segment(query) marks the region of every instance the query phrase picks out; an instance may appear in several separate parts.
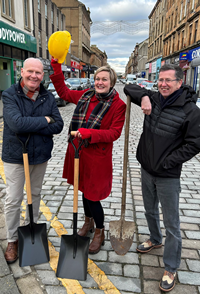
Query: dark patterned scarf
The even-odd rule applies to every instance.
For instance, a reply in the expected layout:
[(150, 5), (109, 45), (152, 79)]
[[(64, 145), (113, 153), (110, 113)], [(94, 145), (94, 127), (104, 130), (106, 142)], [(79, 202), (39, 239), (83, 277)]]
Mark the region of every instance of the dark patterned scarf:
[(95, 90), (91, 89), (84, 93), (78, 102), (73, 114), (69, 129), (69, 133), (72, 131), (76, 131), (80, 128), (95, 129), (99, 129), (101, 125), (101, 122), (104, 116), (108, 111), (112, 103), (113, 99), (116, 94), (116, 90), (112, 88), (110, 92), (106, 94), (101, 95), (101, 94), (96, 93), (96, 96), (99, 101), (99, 102), (95, 107), (90, 115), (89, 119), (88, 120), (86, 124), (86, 115), (91, 99), (95, 94)]

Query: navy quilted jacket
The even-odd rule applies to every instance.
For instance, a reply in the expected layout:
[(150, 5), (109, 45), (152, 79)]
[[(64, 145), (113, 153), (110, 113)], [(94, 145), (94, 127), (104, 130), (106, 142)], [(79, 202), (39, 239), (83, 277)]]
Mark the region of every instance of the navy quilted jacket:
[(181, 173), (182, 164), (187, 161), (200, 152), (200, 110), (196, 105), (197, 96), (195, 92), (191, 87), (186, 85), (182, 86), (183, 92), (171, 105), (167, 105), (163, 110), (160, 105), (159, 92), (153, 92), (140, 87), (136, 85), (126, 85), (124, 89), (125, 94), (131, 96), (131, 101), (137, 105), (141, 106), (141, 98), (146, 95), (151, 99), (152, 109), (151, 115), (145, 115), (143, 128), (143, 132), (141, 136), (137, 150), (137, 159), (145, 170), (154, 176), (174, 178), (179, 178)]
[[(54, 96), (41, 85), (39, 94), (35, 102), (26, 97), (19, 83), (13, 85), (2, 93), (4, 127), (3, 138), (2, 161), (9, 163), (14, 163), (23, 164), (23, 159), (22, 152), (23, 154), (22, 146), (16, 135), (25, 143), (30, 133), (30, 138), (27, 147), (28, 156), (30, 165), (40, 164), (47, 161), (51, 158), (51, 153), (53, 146), (53, 134), (59, 134), (63, 128), (63, 121), (56, 104)], [(50, 124), (46, 120), (45, 116), (49, 116), (53, 118), (55, 122)]]

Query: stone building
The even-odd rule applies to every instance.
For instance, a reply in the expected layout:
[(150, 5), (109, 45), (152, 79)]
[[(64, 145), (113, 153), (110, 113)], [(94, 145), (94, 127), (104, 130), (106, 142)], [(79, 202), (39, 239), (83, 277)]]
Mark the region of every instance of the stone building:
[(34, 36), (33, 12), (32, 1), (19, 0), (17, 1), (12, 0), (8, 1), (1, 1), (0, 4), (0, 92), (6, 89), (18, 81), (21, 75), (21, 68), (25, 59), (29, 57), (35, 57), (37, 52), (37, 42)]
[(158, 79), (158, 73), (161, 66), (161, 62), (163, 54), (163, 41), (165, 30), (165, 15), (166, 11), (165, 6), (166, 0), (157, 0), (157, 1), (154, 7), (149, 16), (149, 35), (148, 56), (148, 62), (149, 66), (148, 75), (148, 79), (153, 81)]
[[(53, 33), (57, 31), (61, 31), (65, 29), (65, 15), (61, 13), (61, 10), (50, 0), (33, 0), (33, 11), (34, 31), (34, 35), (37, 40), (37, 50), (36, 57), (40, 58), (43, 63), (44, 67), (44, 80), (49, 81), (49, 75), (51, 72), (51, 68), (50, 61), (51, 57), (48, 50), (48, 42), (49, 38)], [(70, 57), (70, 53), (68, 53), (66, 62), (62, 66), (63, 73), (71, 72)]]
[(91, 45), (91, 52), (90, 63), (92, 71), (96, 70), (98, 68), (107, 64), (107, 55), (105, 51), (103, 52), (95, 45)]
[(90, 47), (90, 29), (91, 23), (90, 12), (89, 7), (87, 10), (84, 4), (79, 1), (75, 0), (52, 0), (58, 7), (65, 16), (65, 29), (71, 33), (73, 42), (71, 45), (71, 66), (76, 76), (84, 77), (85, 75), (84, 70), (84, 66), (89, 65), (90, 58), (91, 54)]

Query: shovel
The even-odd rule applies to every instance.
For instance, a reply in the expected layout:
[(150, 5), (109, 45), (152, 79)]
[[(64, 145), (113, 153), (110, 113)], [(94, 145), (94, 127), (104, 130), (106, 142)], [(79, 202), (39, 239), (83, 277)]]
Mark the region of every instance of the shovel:
[(79, 151), (83, 143), (83, 140), (76, 149), (71, 136), (75, 134), (75, 132), (71, 132), (70, 139), (73, 146), (75, 150), (74, 167), (74, 191), (73, 214), (73, 235), (62, 235), (61, 240), (60, 252), (59, 257), (56, 275), (57, 277), (71, 279), (82, 280), (82, 281), (86, 280), (87, 276), (88, 255), (90, 238), (88, 237), (79, 236), (77, 233), (78, 197), (78, 189), (79, 167)]
[(129, 96), (127, 96), (126, 120), (125, 135), (124, 155), (123, 172), (122, 196), (121, 211), (121, 219), (118, 221), (112, 221), (109, 223), (109, 227), (110, 241), (113, 248), (115, 252), (119, 255), (125, 255), (130, 248), (132, 244), (133, 240), (135, 225), (135, 223), (130, 221), (125, 221), (125, 215), (126, 197), (126, 193), (127, 173), (128, 151), (129, 134), (130, 116), (131, 105), (131, 101)]
[(46, 223), (39, 224), (33, 223), (33, 216), (32, 199), (29, 168), (28, 155), (26, 149), (26, 147), (30, 137), (30, 134), (28, 138), (25, 143), (25, 144), (17, 137), (21, 143), (23, 147), (23, 155), (24, 169), (26, 185), (26, 189), (28, 206), (29, 211), (30, 223), (27, 225), (18, 227), (19, 254), (19, 266), (21, 267), (28, 266), (45, 263), (50, 260), (49, 255), (48, 243), (47, 238), (46, 227)]

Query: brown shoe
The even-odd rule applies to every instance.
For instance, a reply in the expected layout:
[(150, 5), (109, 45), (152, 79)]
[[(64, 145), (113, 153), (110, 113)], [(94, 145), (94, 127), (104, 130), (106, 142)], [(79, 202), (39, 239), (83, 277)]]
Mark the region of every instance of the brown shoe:
[(8, 242), (8, 244), (4, 257), (5, 255), (5, 258), (8, 264), (14, 263), (17, 260), (18, 256), (18, 240), (14, 241), (16, 242)]
[(91, 254), (95, 254), (99, 252), (102, 244), (103, 246), (104, 244), (105, 235), (104, 232), (104, 228), (100, 229), (96, 228), (95, 231), (95, 233), (92, 241), (89, 247), (89, 253)]
[(88, 218), (90, 217), (85, 216), (85, 222), (82, 228), (78, 231), (78, 235), (83, 236), (87, 236), (88, 232), (90, 231), (92, 234), (94, 231), (94, 219), (92, 218)]

